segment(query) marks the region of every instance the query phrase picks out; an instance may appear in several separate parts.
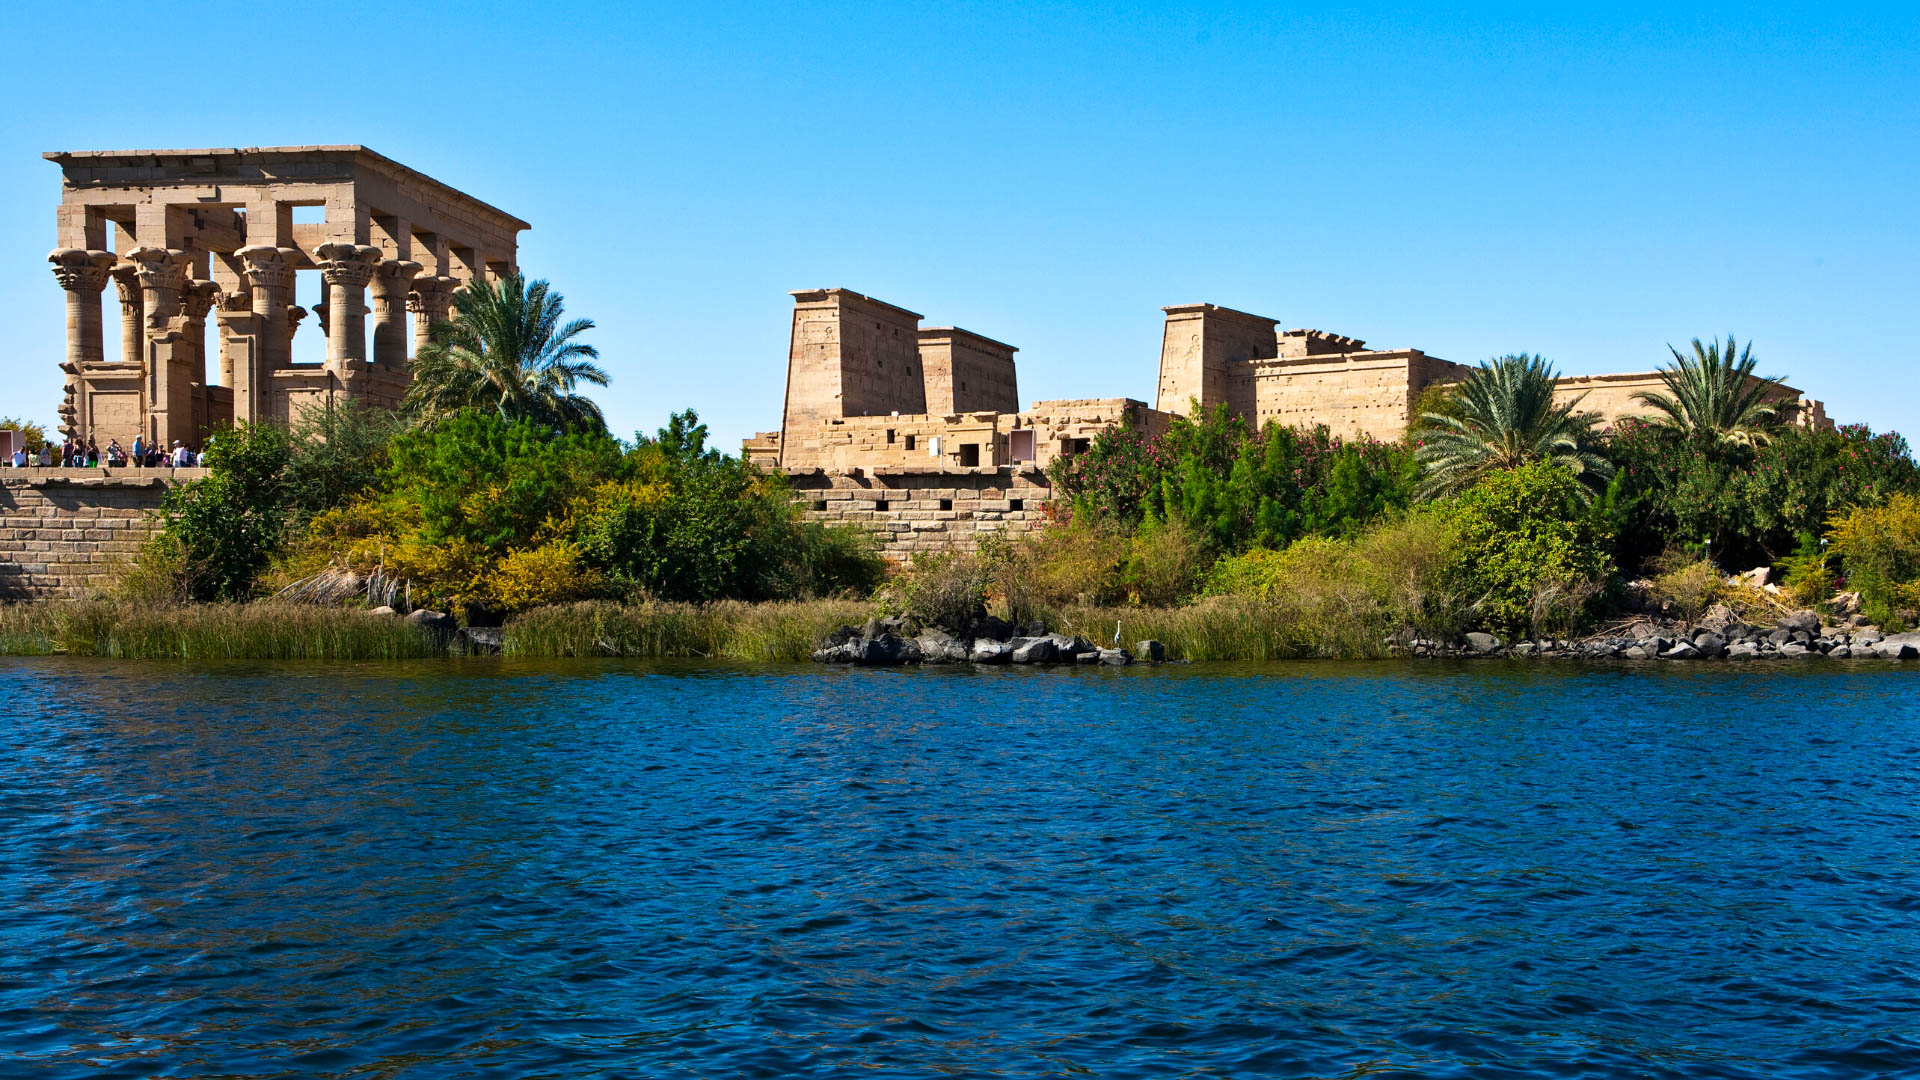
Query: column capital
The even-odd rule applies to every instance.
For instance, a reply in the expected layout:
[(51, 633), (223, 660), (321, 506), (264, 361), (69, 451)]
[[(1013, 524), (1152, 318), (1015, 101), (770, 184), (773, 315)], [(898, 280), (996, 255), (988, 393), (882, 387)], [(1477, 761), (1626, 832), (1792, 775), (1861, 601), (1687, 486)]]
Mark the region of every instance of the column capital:
[(109, 274), (115, 284), (119, 302), (124, 305), (140, 305), (142, 298), (138, 276), (138, 268), (130, 263), (121, 263), (109, 269)]
[(193, 280), (181, 292), (181, 303), (183, 312), (189, 319), (200, 320), (205, 318), (219, 298), (221, 291), (217, 283), (210, 280)]
[(306, 309), (296, 304), (287, 304), (286, 309), (287, 332), (289, 340), (296, 334), (300, 323), (309, 314)]
[(301, 254), (298, 249), (277, 247), (269, 245), (250, 245), (237, 250), (236, 255), (242, 260), (242, 271), (253, 286), (269, 288), (289, 288), (294, 285), (295, 273)]
[(134, 268), (137, 280), (142, 287), (152, 289), (178, 290), (187, 286), (190, 257), (181, 250), (142, 246), (126, 253), (125, 258)]
[(383, 255), (379, 248), (368, 245), (333, 242), (320, 245), (313, 251), (327, 285), (342, 285), (350, 287), (364, 287), (369, 283)]
[(99, 293), (108, 281), (111, 270), (117, 260), (112, 252), (80, 249), (57, 249), (50, 253), (47, 260), (52, 264), (52, 271), (63, 289), (85, 293)]
[(456, 279), (442, 274), (415, 278), (408, 299), (408, 310), (417, 314), (430, 314), (437, 318), (444, 314), (451, 301), (452, 294), (461, 283)]
[(423, 268), (418, 262), (389, 259), (382, 259), (376, 266), (372, 279), (373, 291), (377, 298), (401, 298), (408, 292), (410, 284)]

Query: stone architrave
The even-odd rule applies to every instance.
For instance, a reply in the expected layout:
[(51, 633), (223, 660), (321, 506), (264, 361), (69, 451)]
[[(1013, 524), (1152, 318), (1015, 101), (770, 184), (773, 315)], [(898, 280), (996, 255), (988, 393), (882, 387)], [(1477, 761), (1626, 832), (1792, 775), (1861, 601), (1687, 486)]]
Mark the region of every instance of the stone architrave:
[(356, 383), (366, 367), (367, 353), (365, 327), (365, 292), (383, 255), (378, 247), (332, 241), (318, 246), (314, 252), (328, 290), (327, 309), (322, 317), (328, 340), (328, 366), (343, 383)]
[(375, 322), (373, 334), (373, 361), (377, 366), (398, 372), (407, 368), (408, 346), (406, 320), (411, 284), (423, 268), (418, 262), (384, 259), (377, 264), (372, 280), (373, 313)]
[(142, 362), (144, 357), (144, 304), (136, 265), (122, 262), (110, 271), (121, 307), (122, 351), (122, 362), (137, 364)]
[(415, 315), (413, 355), (417, 356), (429, 342), (431, 324), (448, 320), (454, 294), (461, 284), (458, 279), (444, 275), (415, 277), (408, 299), (408, 310)]
[(67, 322), (67, 346), (62, 369), (65, 375), (64, 400), (61, 408), (62, 432), (76, 436), (81, 435), (78, 411), (79, 389), (83, 368), (104, 359), (101, 295), (116, 259), (111, 252), (80, 249), (58, 249), (48, 255), (53, 273), (66, 294)]
[(165, 450), (175, 441), (193, 442), (191, 349), (182, 315), (182, 293), (189, 285), (190, 258), (180, 250), (142, 246), (124, 256), (135, 269), (135, 277), (141, 289), (144, 314), (145, 347), (143, 379), (146, 393), (146, 435), (152, 444)]

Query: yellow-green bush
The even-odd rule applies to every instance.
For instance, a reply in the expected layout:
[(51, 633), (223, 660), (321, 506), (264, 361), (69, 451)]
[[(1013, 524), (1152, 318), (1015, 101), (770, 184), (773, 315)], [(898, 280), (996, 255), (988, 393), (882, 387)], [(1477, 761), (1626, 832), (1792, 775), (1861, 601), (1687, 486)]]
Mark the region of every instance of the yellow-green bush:
[(1887, 626), (1912, 622), (1916, 611), (1920, 611), (1920, 497), (1898, 492), (1880, 506), (1857, 506), (1833, 519), (1828, 533), (1829, 550), (1840, 560), (1846, 587), (1860, 592), (1863, 612), (1870, 618)]

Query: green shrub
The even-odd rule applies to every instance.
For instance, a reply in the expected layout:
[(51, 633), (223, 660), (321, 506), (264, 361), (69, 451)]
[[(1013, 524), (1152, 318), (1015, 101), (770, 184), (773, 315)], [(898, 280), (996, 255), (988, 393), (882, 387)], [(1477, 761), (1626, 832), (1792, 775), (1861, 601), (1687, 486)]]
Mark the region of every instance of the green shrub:
[(252, 596), (256, 579), (280, 550), (286, 527), (286, 491), (283, 474), (292, 452), (286, 430), (268, 423), (219, 432), (210, 439), (203, 456), (210, 475), (172, 489), (163, 497), (161, 544), (177, 544), (181, 565), (181, 591), (190, 599), (201, 601), (237, 600)]
[(1580, 622), (1611, 568), (1594, 513), (1584, 507), (1576, 476), (1547, 462), (1534, 462), (1515, 469), (1494, 472), (1455, 499), (1445, 513), (1458, 544), (1446, 573), (1452, 589), (1471, 603), (1475, 623), (1506, 635), (1571, 629)]
[(1839, 561), (1844, 574), (1844, 587), (1860, 592), (1863, 613), (1884, 626), (1903, 625), (1913, 620), (1913, 612), (1920, 609), (1920, 496), (1897, 492), (1879, 506), (1858, 506), (1835, 518), (1828, 533), (1829, 550)]

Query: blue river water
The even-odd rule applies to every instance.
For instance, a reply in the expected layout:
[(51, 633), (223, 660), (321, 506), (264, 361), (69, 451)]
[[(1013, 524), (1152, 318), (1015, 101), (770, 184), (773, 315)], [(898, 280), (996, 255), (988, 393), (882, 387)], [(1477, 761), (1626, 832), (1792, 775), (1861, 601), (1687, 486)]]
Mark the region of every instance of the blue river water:
[(1878, 1077), (1920, 1074), (1920, 665), (1557, 667), (1510, 664), (1332, 664), (951, 672), (491, 661), (334, 665), (208, 665), (18, 658), (0, 664), (0, 1074), (22, 1078), (775, 1077)]

